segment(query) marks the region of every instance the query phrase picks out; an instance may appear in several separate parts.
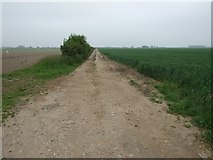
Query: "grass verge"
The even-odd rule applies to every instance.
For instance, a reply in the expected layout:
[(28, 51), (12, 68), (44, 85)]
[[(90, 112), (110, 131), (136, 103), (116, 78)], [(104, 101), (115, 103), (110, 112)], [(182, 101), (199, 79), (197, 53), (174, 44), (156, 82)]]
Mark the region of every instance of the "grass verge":
[(168, 112), (174, 114), (179, 114), (183, 116), (188, 116), (192, 117), (192, 123), (196, 126), (197, 126), (203, 130), (202, 135), (203, 140), (204, 140), (209, 143), (212, 143), (212, 135), (213, 137), (211, 130), (211, 117), (212, 113), (207, 110), (201, 105), (202, 106), (197, 106), (195, 99), (196, 97), (192, 95), (188, 96), (186, 94), (185, 89), (180, 86), (179, 85), (167, 82), (160, 82), (162, 83), (158, 83), (155, 87), (163, 94), (165, 98), (168, 103), (169, 108)]
[(29, 100), (31, 96), (41, 92), (45, 90), (45, 85), (47, 81), (61, 76), (67, 74), (68, 74), (76, 69), (79, 65), (83, 63), (83, 61), (81, 58), (65, 56), (58, 55), (56, 56), (50, 56), (45, 58), (41, 60), (36, 64), (28, 68), (23, 69), (14, 71), (10, 73), (4, 74), (2, 76), (2, 119), (3, 121), (9, 116), (13, 117), (15, 115), (16, 111), (15, 112), (16, 108), (15, 106), (19, 103), (23, 103)]

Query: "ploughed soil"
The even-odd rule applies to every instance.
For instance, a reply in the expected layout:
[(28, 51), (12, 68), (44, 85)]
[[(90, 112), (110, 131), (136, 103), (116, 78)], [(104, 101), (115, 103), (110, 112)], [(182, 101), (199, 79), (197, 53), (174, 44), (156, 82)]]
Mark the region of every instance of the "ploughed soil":
[(43, 94), (35, 97), (25, 104), (18, 106), (19, 112), (12, 118), (8, 118), (3, 127), (3, 157), (24, 158), (30, 158), (34, 157), (39, 158), (45, 157), (48, 158), (52, 157), (97, 158), (117, 157), (128, 158), (134, 157), (139, 158), (173, 157), (184, 158), (192, 157), (197, 158), (201, 157), (204, 158), (210, 154), (206, 146), (195, 137), (201, 133), (197, 128), (190, 124), (189, 119), (167, 113), (167, 106), (165, 102), (159, 103), (152, 102), (149, 97), (154, 90), (149, 83), (149, 79), (122, 65), (116, 63), (110, 60), (103, 55), (96, 49), (87, 61), (70, 74), (51, 81), (48, 85), (48, 90)]
[(41, 59), (47, 56), (54, 55), (59, 55), (60, 53), (60, 51), (32, 51), (17, 51), (15, 50), (8, 53), (4, 52), (2, 54), (2, 71), (3, 73), (7, 73), (15, 70), (20, 69), (31, 66), (32, 65), (36, 63)]

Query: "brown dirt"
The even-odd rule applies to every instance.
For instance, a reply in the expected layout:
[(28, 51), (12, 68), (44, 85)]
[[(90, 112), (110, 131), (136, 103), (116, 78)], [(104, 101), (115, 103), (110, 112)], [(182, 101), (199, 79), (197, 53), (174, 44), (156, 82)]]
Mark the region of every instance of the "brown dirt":
[(60, 52), (58, 51), (25, 51), (21, 52), (17, 51), (13, 51), (9, 53), (4, 53), (3, 51), (2, 58), (2, 73), (7, 73), (15, 70), (20, 69), (31, 66), (32, 65), (36, 63), (42, 58), (46, 57), (47, 56), (60, 54)]
[(197, 140), (195, 135), (199, 134), (199, 130), (195, 127), (186, 128), (184, 125), (188, 119), (182, 117), (169, 114), (166, 111), (167, 107), (165, 103), (159, 104), (154, 103), (137, 88), (129, 83), (129, 77), (145, 82), (145, 77), (139, 75), (133, 71), (126, 69), (120, 65), (107, 59), (106, 57), (100, 54), (98, 50), (95, 50), (89, 59), (82, 65), (69, 75), (56, 79), (49, 84), (48, 94), (38, 96), (25, 105), (19, 107), (19, 111), (15, 117), (8, 119), (3, 128), (3, 157), (30, 158), (35, 157), (39, 158), (44, 157), (48, 158), (51, 157), (83, 157), (92, 158), (109, 157), (170, 157), (201, 157), (209, 154), (203, 144)]

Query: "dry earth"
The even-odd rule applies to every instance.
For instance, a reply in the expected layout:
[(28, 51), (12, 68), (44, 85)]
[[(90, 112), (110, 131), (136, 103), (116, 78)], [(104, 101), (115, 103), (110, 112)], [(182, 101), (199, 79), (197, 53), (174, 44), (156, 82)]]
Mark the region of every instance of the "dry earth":
[[(25, 105), (19, 106), (19, 111), (15, 117), (8, 119), (3, 128), (3, 157), (29, 157), (35, 157), (39, 158), (44, 157), (85, 157), (89, 158), (112, 157), (181, 157), (204, 157), (209, 153), (202, 143), (196, 139), (195, 134), (199, 133), (198, 129), (194, 127), (186, 128), (184, 125), (188, 120), (182, 117), (169, 114), (166, 111), (167, 107), (165, 103), (159, 104), (154, 103), (137, 88), (129, 83), (129, 77), (139, 79), (139, 75), (133, 71), (125, 69), (121, 65), (109, 60), (104, 56), (100, 54), (98, 50), (95, 50), (89, 59), (72, 73), (70, 75), (64, 76), (53, 81), (49, 85), (48, 94), (37, 96)], [(140, 76), (140, 81), (144, 82), (144, 77)]]
[(3, 73), (7, 73), (15, 70), (27, 67), (32, 65), (33, 64), (37, 63), (40, 59), (45, 57), (47, 56), (60, 54), (60, 51), (54, 51), (56, 52), (50, 51), (30, 51), (26, 52), (26, 51), (21, 52), (13, 51), (9, 53), (3, 53), (2, 56), (2, 71)]

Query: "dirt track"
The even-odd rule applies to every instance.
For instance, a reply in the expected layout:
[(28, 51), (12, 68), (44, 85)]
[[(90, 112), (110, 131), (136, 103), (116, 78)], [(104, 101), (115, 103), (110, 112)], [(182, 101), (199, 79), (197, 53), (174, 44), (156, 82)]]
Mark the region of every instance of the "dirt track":
[[(138, 78), (138, 75), (132, 71), (127, 71), (114, 62), (112, 62), (95, 50), (88, 60), (71, 74), (60, 78), (51, 82), (49, 86), (48, 94), (37, 96), (27, 104), (20, 107), (18, 114), (13, 118), (8, 119), (3, 129), (3, 157), (87, 157), (94, 157), (98, 158), (103, 157), (183, 157), (198, 157), (206, 150), (201, 143), (193, 135), (200, 132), (195, 127), (187, 128), (184, 125), (187, 119), (166, 113), (166, 104), (156, 104), (152, 102), (139, 90), (134, 86), (130, 85), (127, 77)], [(143, 82), (143, 77), (139, 80)]]

